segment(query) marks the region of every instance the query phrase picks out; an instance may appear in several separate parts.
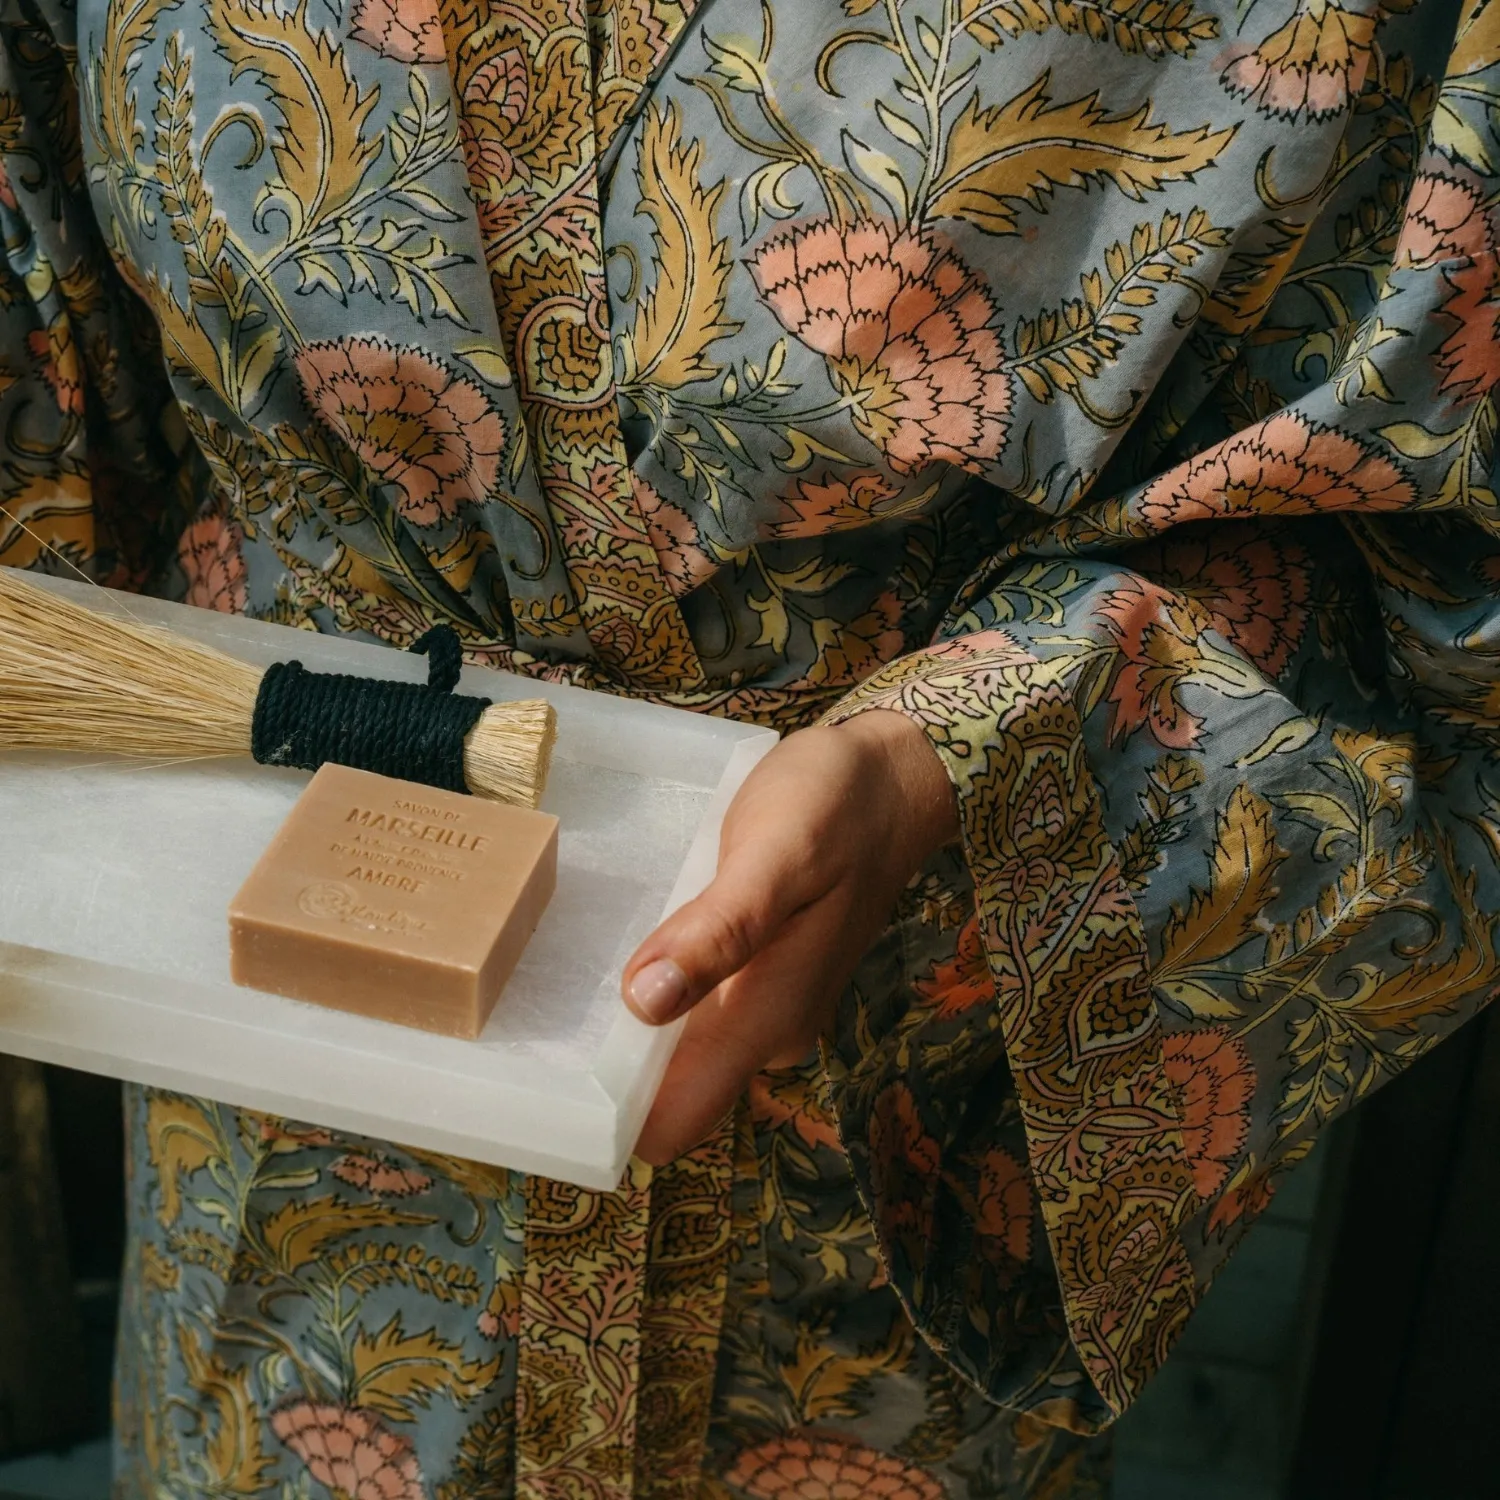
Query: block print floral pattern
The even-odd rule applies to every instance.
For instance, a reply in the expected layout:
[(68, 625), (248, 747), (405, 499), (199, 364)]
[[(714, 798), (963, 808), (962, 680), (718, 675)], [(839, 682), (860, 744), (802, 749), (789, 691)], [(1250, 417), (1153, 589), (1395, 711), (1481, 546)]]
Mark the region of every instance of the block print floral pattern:
[(1219, 1266), (1323, 1128), (1471, 1017), (1500, 983), (1495, 634), (1500, 512), (1494, 486), (1500, 371), (1500, 10), (1479, 0), (1068, 5), (1047, 0), (354, 0), (320, 8), (284, 0), (43, 0), (0, 10), (0, 561), (176, 592), (202, 606), (406, 645), (437, 619), (454, 624), (472, 661), (789, 727), (882, 706), (920, 723), (955, 784), (964, 837), (919, 874), (855, 980), (820, 1061), (758, 1080), (734, 1120), (684, 1161), (600, 1195), (171, 1095), (131, 1091), (132, 1233), (120, 1375), (121, 1494), (424, 1500), (1090, 1496), (1107, 1486), (1106, 1429), (1160, 1367)]
[(494, 485), (505, 436), (504, 424), (477, 385), (416, 350), (398, 350), (379, 338), (329, 340), (304, 346), (295, 359), (306, 404), (328, 430), (350, 449), (369, 472), (391, 487), (395, 513), (416, 526), (431, 526), (456, 515), (461, 502), (485, 498)]
[(832, 385), (847, 404), (854, 426), (900, 474), (922, 469), (938, 459), (975, 470), (999, 455), (1010, 401), (1000, 341), (992, 326), (997, 310), (984, 283), (950, 250), (919, 234), (893, 234), (890, 226), (875, 221), (841, 229), (827, 222), (785, 233), (763, 244), (749, 263), (762, 296), (782, 325), (805, 345), (825, 356)]

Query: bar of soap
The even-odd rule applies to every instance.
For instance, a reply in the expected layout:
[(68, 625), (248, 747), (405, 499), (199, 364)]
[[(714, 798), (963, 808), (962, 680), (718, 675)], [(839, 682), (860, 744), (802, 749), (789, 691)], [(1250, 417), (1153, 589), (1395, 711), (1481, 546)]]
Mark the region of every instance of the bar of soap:
[(555, 889), (558, 821), (550, 815), (327, 763), (319, 769), (229, 907), (231, 974), (237, 984), (465, 1039), (478, 1036)]

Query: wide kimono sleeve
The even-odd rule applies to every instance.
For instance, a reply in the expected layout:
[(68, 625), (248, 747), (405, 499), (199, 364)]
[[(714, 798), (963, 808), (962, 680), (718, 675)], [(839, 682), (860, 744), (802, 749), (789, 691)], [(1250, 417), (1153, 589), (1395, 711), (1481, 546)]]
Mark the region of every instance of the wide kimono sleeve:
[(89, 577), (121, 587), (140, 587), (163, 569), (180, 529), (192, 472), (180, 459), (189, 444), (170, 394), (150, 313), (117, 274), (93, 215), (79, 135), (74, 14), (70, 6), (0, 4), (0, 469), (0, 564)]
[[(1305, 282), (1289, 256), (1257, 317), (1274, 335), (1243, 353), (1216, 400), (1223, 424), (1183, 427), (1172, 463), (1017, 536), (979, 570), (932, 646), (882, 668), (829, 717), (893, 709), (922, 726), (953, 782), (961, 815), (962, 854), (944, 854), (913, 886), (892, 937), (868, 957), (826, 1053), (838, 1124), (896, 1289), (927, 1339), (990, 1397), (1083, 1430), (1102, 1426), (1127, 1407), (1170, 1350), (1218, 1267), (1322, 1129), (1469, 1019), (1495, 993), (1500, 902), (1500, 546), (1492, 468), (1499, 370), (1494, 157), (1473, 148), (1488, 123), (1465, 106), (1500, 54), (1497, 24), (1473, 7), (1461, 24), (1415, 183), (1386, 231), (1391, 262), (1364, 315), (1308, 357)], [(1302, 263), (1333, 282), (1328, 244), (1310, 243)]]

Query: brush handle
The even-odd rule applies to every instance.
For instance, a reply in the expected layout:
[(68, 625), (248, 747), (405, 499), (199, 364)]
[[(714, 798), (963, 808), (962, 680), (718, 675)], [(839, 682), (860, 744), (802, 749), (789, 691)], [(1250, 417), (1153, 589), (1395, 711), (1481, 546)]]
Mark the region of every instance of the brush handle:
[(309, 672), (297, 660), (274, 664), (264, 673), (255, 703), (251, 740), (252, 755), (259, 763), (313, 770), (328, 761), (457, 792), (470, 792), (464, 769), (465, 739), (490, 703), (489, 699), (453, 693), (457, 662), (433, 631), (418, 644), (429, 652), (431, 681), (427, 685)]

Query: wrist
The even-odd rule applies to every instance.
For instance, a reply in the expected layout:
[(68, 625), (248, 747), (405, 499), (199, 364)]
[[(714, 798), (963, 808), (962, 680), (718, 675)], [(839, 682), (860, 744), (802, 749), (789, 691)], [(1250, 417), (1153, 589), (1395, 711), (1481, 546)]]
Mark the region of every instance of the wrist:
[(922, 728), (902, 713), (887, 709), (868, 709), (834, 726), (835, 731), (869, 755), (879, 784), (890, 789), (885, 804), (891, 811), (890, 833), (895, 845), (892, 851), (914, 870), (939, 849), (959, 836), (959, 817), (955, 790), (939, 755)]

